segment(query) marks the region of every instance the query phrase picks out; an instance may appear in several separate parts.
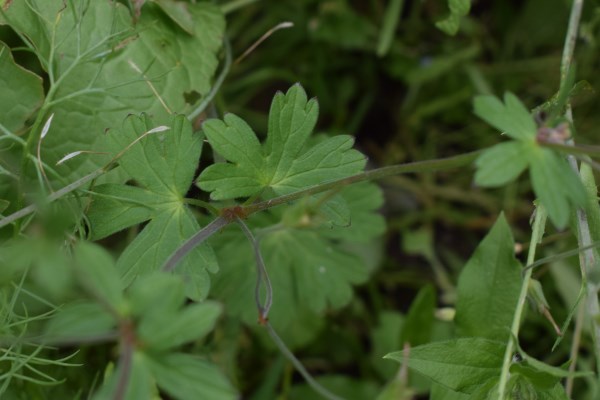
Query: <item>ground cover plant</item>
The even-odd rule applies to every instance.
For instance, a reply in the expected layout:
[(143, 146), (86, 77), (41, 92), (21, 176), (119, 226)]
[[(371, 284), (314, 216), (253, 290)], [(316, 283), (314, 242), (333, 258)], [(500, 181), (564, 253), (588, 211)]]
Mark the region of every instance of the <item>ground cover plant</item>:
[(436, 399), (596, 399), (600, 389), (600, 304), (598, 300), (598, 252), (600, 221), (596, 183), (597, 69), (600, 4), (581, 1), (472, 2), (329, 1), (178, 1), (4, 0), (0, 2), (0, 300), (1, 311), (0, 397), (10, 399)]

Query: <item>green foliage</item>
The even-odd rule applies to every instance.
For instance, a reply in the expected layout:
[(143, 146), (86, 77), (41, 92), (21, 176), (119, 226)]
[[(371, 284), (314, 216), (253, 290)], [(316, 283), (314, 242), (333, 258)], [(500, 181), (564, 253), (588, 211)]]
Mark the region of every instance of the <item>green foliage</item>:
[(449, 35), (454, 35), (457, 33), (460, 26), (460, 19), (468, 14), (470, 10), (471, 4), (471, 0), (448, 0), (448, 6), (450, 10), (450, 14), (444, 19), (436, 23), (437, 27), (444, 32)]
[[(192, 133), (191, 125), (182, 115), (171, 118), (168, 124), (155, 128), (148, 116), (139, 117), (131, 116), (126, 119), (122, 130), (112, 132), (108, 139), (113, 155), (135, 142), (119, 160), (120, 168), (140, 186), (106, 184), (95, 187), (96, 196), (88, 214), (93, 238), (98, 239), (151, 218), (151, 221), (121, 255), (117, 264), (127, 284), (143, 273), (157, 270), (181, 243), (200, 228), (190, 210), (184, 203), (184, 197), (192, 181), (202, 147), (202, 135)], [(213, 252), (208, 246), (199, 246), (183, 263), (178, 272), (186, 276), (188, 297), (200, 300), (207, 296), (209, 284), (208, 271), (216, 272), (217, 267)], [(149, 136), (136, 142), (144, 133)], [(201, 269), (193, 259), (201, 261)], [(156, 133), (148, 133), (157, 128)]]
[[(587, 4), (580, 18), (574, 1), (570, 23), (567, 3), (558, 0), (478, 3), (472, 11), (468, 0), (442, 2), (282, 0), (268, 4), (254, 0), (16, 1), (0, 1), (0, 358), (0, 397), (11, 399), (316, 399), (543, 399), (597, 399), (600, 330), (597, 269), (600, 211), (594, 173), (596, 110), (598, 23), (596, 5)], [(507, 135), (502, 144), (486, 131), (484, 122)], [(558, 236), (545, 226), (547, 216), (561, 232)], [(475, 159), (475, 177), (464, 168)], [(505, 90), (503, 100), (490, 95)], [(529, 179), (517, 180), (528, 169)]]
[(205, 169), (199, 177), (199, 185), (201, 189), (211, 192), (211, 198), (217, 200), (253, 196), (267, 190), (275, 195), (286, 194), (324, 181), (345, 177), (361, 171), (365, 164), (364, 156), (352, 148), (354, 141), (350, 136), (341, 135), (326, 139), (312, 146), (306, 144), (316, 124), (318, 113), (318, 104), (315, 99), (308, 101), (304, 89), (299, 85), (295, 85), (285, 94), (279, 93), (274, 96), (269, 115), (269, 127), (265, 144), (261, 146), (256, 136), (249, 126), (237, 116), (230, 114), (226, 115), (223, 121), (211, 120), (205, 122), (203, 128), (209, 142), (215, 151), (231, 163), (217, 163)]
[(514, 243), (510, 229), (504, 215), (501, 215), (491, 230), (482, 241), (461, 272), (458, 283), (458, 294), (455, 319), (459, 334), (463, 336), (487, 338), (493, 340), (507, 340), (514, 311), (520, 290), (522, 269), (520, 263), (514, 258)]
[(550, 219), (559, 228), (564, 228), (568, 221), (571, 206), (582, 206), (585, 202), (585, 194), (583, 186), (577, 176), (568, 166), (565, 160), (551, 150), (539, 146), (537, 142), (535, 122), (519, 99), (511, 93), (506, 93), (504, 97), (504, 103), (492, 96), (481, 96), (476, 98), (474, 103), (476, 115), (516, 140), (511, 142), (503, 143), (486, 150), (478, 159), (476, 163), (478, 168), (475, 178), (476, 183), (483, 186), (500, 186), (514, 180), (529, 166), (531, 179), (534, 191), (543, 205), (547, 208)]

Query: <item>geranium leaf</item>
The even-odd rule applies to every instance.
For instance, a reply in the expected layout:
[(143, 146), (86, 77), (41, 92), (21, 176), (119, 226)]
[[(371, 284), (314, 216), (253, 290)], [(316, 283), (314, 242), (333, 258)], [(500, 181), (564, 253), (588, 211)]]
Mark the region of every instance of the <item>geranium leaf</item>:
[(233, 115), (226, 115), (223, 121), (209, 120), (204, 125), (204, 130), (208, 140), (214, 150), (226, 159), (229, 163), (217, 163), (206, 168), (199, 177), (198, 184), (202, 190), (211, 192), (211, 198), (218, 200), (255, 195), (265, 190), (277, 195), (289, 193), (325, 181), (344, 177), (360, 172), (365, 164), (364, 155), (352, 149), (353, 139), (349, 136), (338, 136), (326, 139), (313, 146), (307, 146), (307, 142), (315, 126), (318, 114), (318, 105), (315, 99), (307, 100), (306, 94), (300, 85), (294, 85), (286, 94), (280, 93), (276, 94), (271, 105), (266, 143), (262, 146), (249, 126), (239, 118)]
[[(110, 185), (100, 186), (88, 213), (93, 238), (97, 239), (150, 218), (151, 220), (122, 253), (116, 267), (121, 271), (125, 284), (129, 284), (138, 276), (158, 269), (179, 245), (200, 229), (195, 217), (184, 203), (183, 199), (192, 182), (200, 155), (202, 144), (202, 134), (192, 132), (190, 121), (181, 115), (171, 117), (167, 124), (157, 127), (148, 116), (129, 116), (121, 129), (110, 133), (107, 146), (113, 155), (127, 149), (119, 160), (120, 168), (142, 187)], [(202, 244), (183, 259), (176, 272), (186, 277), (186, 293), (192, 299), (202, 299), (207, 295), (209, 284), (208, 271), (217, 271), (216, 260), (211, 248)], [(126, 215), (126, 218), (107, 218)]]

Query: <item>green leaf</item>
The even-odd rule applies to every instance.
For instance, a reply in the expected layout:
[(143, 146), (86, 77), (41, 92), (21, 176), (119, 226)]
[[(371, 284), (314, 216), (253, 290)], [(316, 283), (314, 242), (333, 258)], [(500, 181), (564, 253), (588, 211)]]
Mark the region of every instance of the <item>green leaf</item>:
[(153, 313), (159, 316), (173, 313), (184, 305), (185, 301), (185, 291), (183, 282), (181, 278), (164, 272), (157, 272), (140, 277), (128, 290), (127, 296), (131, 306), (131, 312), (136, 316), (147, 315)]
[(146, 189), (137, 187), (118, 184), (103, 184), (94, 187), (93, 190), (94, 195), (91, 207), (88, 213), (88, 218), (91, 230), (90, 237), (95, 240), (98, 240), (129, 227), (143, 222), (151, 218), (155, 213), (155, 209), (160, 208), (168, 201), (168, 197), (161, 193), (151, 192)]
[[(182, 115), (171, 117), (168, 124), (159, 126), (158, 132), (146, 134), (156, 127), (148, 116), (131, 116), (123, 123), (123, 129), (110, 135), (106, 140), (113, 155), (130, 146), (119, 160), (120, 167), (142, 187), (110, 185), (100, 186), (88, 214), (93, 238), (98, 239), (151, 217), (152, 219), (123, 252), (117, 262), (117, 268), (121, 271), (125, 285), (130, 284), (138, 275), (157, 270), (180, 245), (200, 229), (195, 217), (184, 203), (183, 199), (192, 182), (202, 147), (202, 135), (192, 133), (190, 122)], [(216, 260), (211, 248), (206, 245), (200, 245), (184, 258), (175, 271), (186, 278), (186, 293), (191, 299), (201, 300), (208, 294), (209, 282), (208, 271), (215, 272), (217, 268)], [(131, 144), (143, 135), (147, 135), (132, 145)]]
[(115, 398), (117, 390), (119, 390), (120, 380), (123, 375), (122, 368), (131, 368), (127, 375), (128, 379), (124, 393), (121, 394), (122, 398), (127, 400), (146, 399), (151, 399), (155, 398), (156, 389), (154, 380), (151, 373), (146, 355), (136, 350), (132, 355), (131, 364), (127, 365), (120, 364), (116, 370), (110, 375), (108, 379), (98, 392), (94, 395), (93, 400), (111, 400)]
[(146, 358), (149, 367), (159, 387), (175, 399), (182, 400), (202, 399), (227, 400), (233, 400), (238, 398), (238, 394), (222, 373), (214, 366), (203, 360), (191, 355), (178, 353), (162, 355), (154, 355), (148, 354)]
[[(185, 7), (193, 23), (193, 33), (183, 31), (166, 16), (158, 5), (149, 3), (144, 6), (140, 18), (135, 23), (126, 7), (118, 2), (98, 1), (44, 2), (13, 2), (6, 11), (7, 19), (11, 28), (28, 38), (42, 59), (52, 63), (54, 80), (52, 84), (53, 96), (49, 112), (54, 113), (53, 128), (44, 140), (41, 153), (48, 164), (53, 165), (66, 154), (81, 150), (94, 150), (106, 129), (115, 126), (129, 113), (147, 112), (158, 117), (168, 116), (169, 112), (188, 114), (196, 104), (187, 104), (186, 95), (193, 94), (201, 98), (210, 91), (212, 77), (217, 66), (216, 52), (220, 49), (224, 30), (224, 18), (218, 7), (208, 2), (186, 3)], [(76, 157), (58, 168), (60, 174), (69, 180), (82, 176), (105, 163), (106, 157)], [(180, 12), (176, 20), (182, 24), (183, 18)], [(50, 67), (42, 64), (47, 71)]]
[(281, 195), (329, 180), (340, 178), (360, 172), (365, 164), (365, 158), (361, 153), (352, 149), (353, 139), (348, 136), (335, 136), (307, 148), (306, 144), (315, 126), (318, 114), (318, 105), (315, 99), (308, 101), (303, 88), (298, 84), (290, 88), (286, 94), (280, 93), (276, 94), (271, 105), (266, 143), (262, 147), (256, 136), (249, 126), (237, 116), (230, 114), (225, 116), (224, 120), (208, 120), (203, 127), (208, 140), (215, 151), (230, 162), (211, 165), (202, 172), (198, 181), (200, 188), (211, 193), (211, 199), (219, 200), (256, 195), (267, 189), (275, 195)]
[(510, 228), (502, 213), (491, 230), (482, 241), (467, 263), (459, 278), (455, 321), (460, 334), (464, 336), (473, 336), (501, 340), (507, 339), (520, 290), (522, 278), (522, 269), (520, 264), (514, 256), (514, 242)]
[(586, 202), (586, 193), (579, 177), (570, 167), (565, 159), (548, 149), (540, 148), (532, 154), (530, 172), (533, 189), (541, 202), (547, 210), (550, 220), (555, 224), (557, 228), (562, 229), (567, 225), (573, 206), (584, 206)]
[(151, 0), (155, 3), (176, 23), (184, 30), (191, 35), (195, 35), (194, 22), (193, 17), (188, 8), (189, 5), (190, 4), (182, 1), (166, 0)]
[(448, 0), (448, 4), (450, 11), (450, 15), (443, 20), (436, 22), (436, 27), (444, 32), (449, 35), (455, 35), (458, 31), (460, 25), (460, 21), (461, 17), (468, 15), (470, 10), (471, 2), (470, 0)]
[(430, 343), (410, 349), (410, 353), (405, 356), (403, 352), (390, 353), (384, 357), (403, 363), (407, 358), (409, 368), (429, 377), (433, 381), (443, 385), (455, 391), (467, 393), (473, 393), (481, 383), (498, 376), (501, 368), (505, 347), (504, 343), (478, 338), (462, 338), (448, 341)]
[(10, 50), (4, 43), (0, 42), (0, 79), (0, 86), (2, 89), (0, 92), (0, 125), (5, 129), (14, 134), (20, 133), (25, 127), (26, 122), (42, 104), (44, 97), (44, 93), (42, 85), (42, 79), (35, 74), (23, 68), (15, 63)]
[(531, 147), (528, 143), (516, 141), (512, 141), (498, 144), (484, 151), (476, 160), (477, 171), (475, 175), (475, 183), (480, 186), (485, 187), (495, 187), (502, 186), (516, 179), (527, 167), (529, 163), (528, 157), (530, 152)]
[[(158, 270), (168, 258), (178, 247), (201, 228), (191, 212), (187, 207), (169, 212), (163, 212), (156, 216), (130, 244), (121, 255), (117, 262), (117, 268), (121, 271), (125, 285), (129, 284), (139, 276)], [(218, 269), (214, 253), (208, 245), (203, 244), (192, 251), (177, 266), (175, 273), (184, 277), (186, 281), (186, 295), (190, 298), (197, 301), (203, 299), (207, 296), (210, 284), (209, 271), (215, 273)]]
[(119, 309), (123, 306), (122, 283), (118, 271), (116, 270), (114, 261), (110, 254), (100, 246), (84, 241), (79, 241), (74, 248), (74, 258), (77, 272), (83, 285), (92, 292), (94, 296), (105, 301), (115, 309)]
[(387, 54), (391, 45), (401, 13), (404, 1), (402, 0), (393, 0), (389, 2), (384, 15), (383, 25), (380, 31), (376, 54), (381, 57)]
[(412, 303), (408, 313), (404, 322), (400, 342), (401, 345), (408, 344), (413, 347), (426, 343), (430, 340), (434, 319), (434, 314), (436, 303), (436, 296), (434, 288), (430, 285), (426, 285), (421, 289)]
[(146, 313), (146, 317), (142, 319), (137, 331), (140, 338), (145, 345), (153, 351), (163, 351), (201, 338), (213, 330), (215, 324), (217, 319), (221, 313), (222, 308), (217, 302), (204, 302), (201, 304), (194, 304), (187, 306), (183, 309), (174, 313), (166, 314), (153, 312)]
[(48, 322), (45, 328), (45, 335), (51, 339), (59, 339), (75, 341), (82, 341), (88, 338), (96, 338), (111, 333), (115, 333), (116, 322), (115, 317), (99, 304), (91, 301), (76, 301), (68, 304), (58, 309)]
[(488, 95), (476, 97), (474, 101), (474, 110), (476, 115), (507, 135), (518, 140), (534, 140), (537, 130), (536, 125), (528, 110), (513, 93), (506, 92), (504, 96), (504, 104), (495, 96)]

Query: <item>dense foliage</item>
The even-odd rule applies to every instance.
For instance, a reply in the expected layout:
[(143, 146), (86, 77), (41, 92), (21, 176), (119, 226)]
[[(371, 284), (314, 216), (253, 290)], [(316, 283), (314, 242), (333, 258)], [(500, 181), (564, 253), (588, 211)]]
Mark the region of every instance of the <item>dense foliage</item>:
[(10, 399), (380, 399), (596, 399), (600, 390), (600, 312), (596, 246), (600, 243), (600, 213), (594, 174), (597, 87), (600, 4), (551, 0), (473, 2), (466, 0), (431, 2), (325, 0), (240, 0), (220, 1), (166, 0), (0, 0), (0, 397)]

